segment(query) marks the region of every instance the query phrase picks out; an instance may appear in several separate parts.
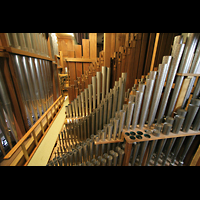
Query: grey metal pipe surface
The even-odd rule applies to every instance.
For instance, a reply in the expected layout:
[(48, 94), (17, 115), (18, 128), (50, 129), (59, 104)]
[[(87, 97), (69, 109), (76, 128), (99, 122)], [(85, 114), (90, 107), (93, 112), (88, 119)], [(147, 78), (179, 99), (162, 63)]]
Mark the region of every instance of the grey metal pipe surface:
[(188, 111), (186, 115), (185, 119), (183, 123), (183, 126), (182, 131), (184, 132), (188, 132), (191, 126), (194, 119), (199, 108), (199, 106), (191, 104), (189, 104), (188, 109)]
[(183, 109), (178, 109), (177, 112), (178, 115), (181, 116), (185, 117), (187, 113), (187, 111)]
[(89, 145), (90, 149), (90, 162), (93, 158), (93, 148), (94, 150), (93, 140), (91, 139), (90, 138), (89, 143), (90, 147)]
[(94, 134), (95, 130), (95, 123), (96, 125), (95, 115), (96, 115), (94, 111), (92, 114), (92, 129), (91, 133)]
[(195, 105), (200, 106), (200, 99), (191, 99), (190, 104), (191, 104)]
[[(22, 66), (23, 65), (22, 62), (21, 57), (19, 55), (16, 55), (12, 56), (14, 60), (14, 70), (17, 78), (18, 84), (20, 88), (20, 92), (24, 103), (25, 105), (25, 110), (26, 108), (28, 118), (31, 124), (32, 125), (33, 125), (32, 110), (32, 106), (31, 101), (30, 92), (28, 88), (28, 85), (25, 78), (25, 74), (24, 70)], [(38, 70), (41, 77), (42, 77), (42, 75), (40, 71), (41, 70), (40, 67), (37, 66), (37, 72)], [(41, 81), (42, 83), (42, 80)], [(33, 114), (34, 116), (34, 113)]]
[(117, 101), (118, 99), (117, 110), (117, 111), (121, 110), (123, 102), (122, 102), (123, 88), (124, 83), (120, 77), (119, 80), (119, 93)]
[(156, 166), (160, 157), (161, 153), (163, 149), (167, 139), (162, 139), (160, 143), (159, 144), (158, 149), (156, 155), (156, 157), (154, 161), (154, 166)]
[(112, 118), (114, 118), (115, 113), (117, 109), (117, 105), (118, 95), (119, 90), (117, 86), (114, 86), (113, 93), (113, 99), (112, 112)]
[(193, 122), (193, 125), (192, 126), (194, 131), (199, 131), (200, 127), (200, 119), (199, 121), (200, 117), (200, 108), (197, 113)]
[(162, 134), (163, 133), (165, 135), (169, 135), (169, 131), (170, 132), (172, 128), (172, 124), (165, 122), (163, 126)]
[[(193, 56), (193, 54), (197, 44), (199, 35), (198, 33), (189, 33), (188, 36), (185, 46), (184, 50), (179, 67), (178, 72), (179, 73), (187, 73), (191, 63)], [(175, 85), (172, 96), (168, 110), (167, 115), (167, 116), (171, 116), (173, 111), (179, 94), (182, 84), (184, 76), (178, 76), (176, 79)]]
[(103, 121), (103, 125), (106, 124), (107, 120), (107, 111), (108, 103), (106, 97), (104, 100), (104, 108)]
[(172, 133), (174, 133), (178, 134), (180, 130), (185, 118), (182, 116), (177, 115), (173, 118), (175, 118), (174, 125), (173, 123)]
[(119, 150), (118, 154), (119, 153), (118, 166), (122, 166), (123, 159), (124, 157), (124, 152), (125, 154), (124, 150), (120, 149), (122, 150)]
[(81, 101), (81, 96), (79, 94), (77, 97), (78, 101), (78, 105), (79, 109), (78, 108), (79, 112), (79, 117), (83, 116), (82, 115)]
[(177, 139), (177, 145), (175, 146), (174, 155), (172, 156), (171, 163), (170, 165), (173, 166), (177, 156), (183, 143), (185, 139), (185, 137), (180, 137), (178, 138)]
[(97, 132), (99, 129), (99, 120), (100, 110), (98, 107), (96, 110), (96, 119), (95, 130), (95, 134), (97, 134)]
[[(167, 104), (171, 90), (178, 68), (185, 45), (183, 44), (177, 44), (176, 49), (175, 47), (173, 58), (170, 66), (168, 75), (164, 92), (163, 97), (161, 102), (160, 107), (158, 114), (158, 118), (157, 119), (158, 123), (161, 123), (166, 109)], [(170, 59), (171, 61), (171, 58)]]
[(116, 135), (118, 130), (119, 120), (119, 118), (114, 118), (114, 123), (113, 136), (114, 141), (116, 139)]
[(103, 105), (104, 104), (100, 105), (100, 112), (99, 125), (99, 127), (100, 131), (103, 127)]
[(106, 139), (111, 140), (112, 133), (113, 129), (113, 125), (112, 124), (108, 124), (107, 129), (108, 127), (108, 138)]
[(133, 150), (133, 154), (132, 159), (131, 166), (134, 166), (136, 158), (137, 158), (138, 152), (140, 147), (140, 143), (135, 143), (134, 141), (133, 146), (135, 146), (131, 148), (135, 148)]
[(104, 141), (105, 141), (106, 136), (106, 132), (105, 129), (102, 129), (101, 132), (101, 140)]
[[(150, 104), (150, 100), (152, 95), (153, 87), (154, 89), (154, 84), (155, 80), (153, 79), (147, 79), (146, 82), (146, 89), (144, 97), (143, 106), (142, 105), (141, 115), (139, 123), (139, 128), (142, 129), (147, 118), (149, 105)], [(153, 72), (152, 70), (150, 73)], [(157, 73), (156, 71), (155, 75)]]
[(109, 123), (111, 117), (112, 105), (112, 93), (108, 98), (108, 105), (107, 118), (107, 123)]
[(96, 72), (97, 86), (97, 107), (100, 103), (100, 99), (101, 85), (101, 72)]
[(192, 143), (196, 136), (196, 135), (192, 136), (189, 136), (189, 140), (187, 141), (186, 146), (185, 146), (183, 151), (181, 155), (180, 154), (179, 162), (178, 166), (179, 166), (183, 165), (183, 161)]
[(150, 146), (148, 156), (146, 163), (146, 166), (148, 166), (151, 159), (153, 155), (153, 153), (154, 151), (158, 140), (154, 140), (150, 142)]
[(39, 82), (38, 77), (36, 73), (35, 63), (34, 62), (33, 58), (29, 57), (29, 61), (30, 71), (32, 78), (33, 81), (34, 79), (34, 84), (33, 84), (35, 92), (35, 94), (37, 98), (38, 104), (38, 108), (40, 116), (42, 116), (42, 107), (44, 112), (46, 110), (45, 108), (44, 101), (42, 101), (42, 97), (39, 89)]
[(192, 98), (198, 98), (200, 93), (200, 77), (197, 82), (196, 86), (194, 90)]
[(134, 130), (136, 128), (139, 116), (141, 105), (143, 96), (143, 92), (137, 91), (136, 92), (136, 98), (134, 110), (132, 120), (132, 129)]
[(118, 135), (118, 139), (121, 139), (121, 135), (123, 128), (124, 124), (125, 114), (126, 112), (124, 110), (120, 110), (120, 119), (119, 126)]
[(68, 104), (69, 112), (69, 117), (72, 118), (72, 105), (70, 104)]
[(144, 141), (143, 143), (142, 141), (141, 147), (139, 148), (141, 148), (139, 160), (138, 166), (141, 166), (143, 160), (144, 154), (146, 150), (148, 143), (148, 141)]
[(86, 88), (84, 89), (85, 95), (85, 106), (86, 112), (86, 116), (88, 116), (88, 88)]
[(109, 155), (107, 158), (107, 166), (112, 166), (112, 164), (113, 156)]
[[(3, 106), (1, 101), (1, 97), (0, 100), (0, 128), (3, 134), (9, 145), (9, 146), (11, 150), (13, 146), (11, 140), (8, 129), (6, 122), (6, 121), (3, 110)], [(0, 87), (1, 87), (1, 83), (2, 79), (0, 81)], [(1, 89), (0, 90), (1, 92)]]
[(167, 160), (169, 154), (173, 146), (176, 139), (177, 138), (169, 138), (171, 139), (167, 139), (167, 142), (165, 146), (166, 146), (166, 151), (164, 157), (163, 156), (162, 166), (165, 166), (165, 164)]
[(128, 109), (126, 110), (128, 110), (127, 114), (126, 125), (126, 129), (129, 130), (132, 116), (133, 116), (133, 112), (135, 104), (136, 103), (132, 103), (130, 100), (128, 103)]
[(102, 67), (102, 100), (103, 100), (105, 96), (106, 86), (106, 77), (107, 67), (103, 66)]
[[(200, 63), (200, 41), (199, 41), (197, 46), (196, 49), (195, 53), (189, 73), (196, 73), (197, 69), (198, 70)], [(193, 87), (194, 83), (196, 79), (196, 77), (192, 77), (192, 78), (187, 89), (187, 92), (186, 93), (181, 107), (183, 107), (181, 108), (185, 107), (186, 101), (188, 100)]]
[(117, 152), (114, 152), (113, 157), (113, 166), (117, 166), (118, 154)]
[(164, 64), (159, 64), (159, 71), (155, 86), (153, 97), (148, 119), (148, 126), (149, 128), (152, 124), (155, 118), (157, 111), (159, 103), (162, 93), (163, 88), (165, 81), (169, 66), (170, 65)]
[(111, 67), (107, 67), (107, 73), (106, 86), (106, 94), (110, 93), (109, 92), (110, 86), (110, 81), (111, 71)]
[[(15, 126), (13, 114), (11, 105), (10, 100), (3, 77), (1, 70), (0, 73), (0, 104), (2, 101), (2, 106), (7, 116), (6, 116), (8, 124), (13, 134), (13, 136), (16, 142), (18, 142), (18, 138), (16, 128)], [(6, 131), (4, 134), (6, 135)], [(7, 127), (3, 128), (6, 129), (6, 128)]]
[(92, 77), (92, 81), (93, 95), (93, 111), (96, 107), (96, 77), (94, 76)]
[(85, 97), (84, 92), (81, 92), (81, 97), (82, 111), (82, 116), (85, 117), (85, 112), (84, 99), (84, 95)]
[(123, 88), (122, 101), (122, 106), (125, 98), (125, 90), (126, 86), (127, 74), (126, 72), (122, 72), (122, 77), (124, 81)]
[(76, 116), (75, 113), (75, 108), (74, 101), (71, 101), (72, 110), (72, 114), (74, 114), (71, 116), (75, 117)]
[(45, 66), (43, 62), (44, 61), (40, 59), (37, 61), (39, 61), (41, 69), (42, 77), (42, 79), (44, 87), (44, 91), (46, 95), (47, 102), (48, 108), (51, 106), (50, 103), (50, 96), (48, 90), (48, 84), (46, 80), (46, 77)]
[(78, 117), (79, 113), (78, 112), (78, 102), (77, 97), (75, 100), (74, 98), (75, 111), (76, 115), (74, 116)]
[(90, 84), (88, 85), (89, 97), (89, 113), (93, 112), (92, 111), (92, 84)]

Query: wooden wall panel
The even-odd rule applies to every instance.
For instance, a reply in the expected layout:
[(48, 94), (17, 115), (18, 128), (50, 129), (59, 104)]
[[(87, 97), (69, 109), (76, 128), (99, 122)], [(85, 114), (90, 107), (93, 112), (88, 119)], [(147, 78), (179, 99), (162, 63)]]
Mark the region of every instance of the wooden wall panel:
[(146, 55), (147, 48), (148, 42), (147, 44), (149, 35), (148, 33), (143, 33), (142, 35), (142, 39), (141, 48), (139, 60), (137, 75), (137, 78), (141, 78), (142, 73), (143, 75), (143, 71)]
[(110, 63), (111, 51), (111, 33), (104, 33), (104, 49), (103, 47), (104, 51), (104, 66), (109, 67), (110, 67)]
[[(75, 62), (70, 62), (68, 63), (70, 75), (70, 85), (74, 84), (74, 79), (75, 81), (77, 77), (76, 72), (76, 67)], [(75, 51), (68, 51), (68, 53), (69, 57), (74, 58), (75, 54)]]
[[(90, 49), (89, 43), (89, 39), (82, 39), (82, 47), (83, 51), (82, 49), (83, 53), (83, 58), (89, 58), (90, 56), (90, 51), (89, 47)], [(85, 73), (86, 69), (87, 71), (89, 67), (89, 63), (83, 63), (83, 73)]]
[(145, 64), (143, 72), (144, 75), (148, 75), (147, 74), (150, 70), (151, 61), (152, 57), (154, 44), (156, 35), (156, 33), (150, 33), (148, 43), (147, 53), (146, 55)]
[[(82, 56), (82, 46), (80, 45), (76, 45), (74, 46), (75, 52), (75, 58), (81, 58)], [(76, 69), (77, 77), (81, 77), (82, 71), (82, 63), (80, 62), (76, 62)]]

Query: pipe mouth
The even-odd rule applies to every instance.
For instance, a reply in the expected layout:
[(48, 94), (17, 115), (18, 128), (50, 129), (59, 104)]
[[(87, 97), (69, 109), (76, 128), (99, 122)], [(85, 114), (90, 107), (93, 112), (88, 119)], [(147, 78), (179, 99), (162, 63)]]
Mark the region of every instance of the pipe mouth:
[(132, 135), (131, 134), (130, 139), (134, 140), (136, 138)]
[(136, 133), (132, 131), (129, 133), (132, 135), (136, 135)]
[(142, 135), (143, 135), (143, 132), (139, 131), (137, 131), (137, 134)]
[(152, 137), (148, 134), (144, 134), (145, 137), (150, 138)]
[(140, 135), (136, 135), (137, 139), (142, 139), (142, 136)]
[(125, 135), (129, 136), (131, 134), (128, 132), (126, 132)]

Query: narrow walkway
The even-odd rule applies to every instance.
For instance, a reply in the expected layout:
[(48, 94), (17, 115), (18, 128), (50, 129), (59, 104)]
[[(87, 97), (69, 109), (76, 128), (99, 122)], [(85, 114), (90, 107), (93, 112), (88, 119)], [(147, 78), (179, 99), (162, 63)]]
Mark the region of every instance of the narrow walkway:
[(61, 129), (65, 119), (65, 106), (68, 105), (69, 101), (68, 98), (64, 101), (63, 106), (55, 120), (51, 126), (49, 130), (38, 148), (30, 161), (28, 165), (29, 166), (46, 166), (50, 156), (59, 133)]

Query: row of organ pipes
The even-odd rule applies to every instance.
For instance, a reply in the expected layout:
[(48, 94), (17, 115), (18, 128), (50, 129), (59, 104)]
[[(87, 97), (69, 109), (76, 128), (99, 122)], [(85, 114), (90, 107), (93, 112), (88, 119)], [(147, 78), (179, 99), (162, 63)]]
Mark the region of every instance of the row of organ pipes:
[[(181, 137), (176, 137), (165, 139), (160, 139), (162, 135), (169, 135), (169, 133), (178, 134), (182, 132), (188, 133), (191, 129), (198, 132), (200, 127), (200, 101), (199, 97), (200, 87), (200, 80), (199, 78), (194, 89), (192, 98), (187, 108), (186, 106), (196, 78), (195, 75), (191, 80), (181, 107), (174, 111), (177, 99), (184, 79), (184, 75), (177, 75), (177, 73), (196, 73), (200, 64), (200, 46), (199, 33), (189, 33), (185, 44), (184, 45), (182, 35), (176, 36), (173, 43), (172, 51), (170, 56), (164, 56), (161, 64), (159, 64), (158, 71), (152, 71), (136, 85), (125, 91), (127, 73), (123, 73), (112, 89), (109, 88), (110, 82), (110, 68), (103, 66), (101, 72), (96, 72), (96, 76), (92, 76), (92, 83), (79, 95), (65, 107), (66, 121), (61, 132), (58, 135), (57, 145), (54, 152), (54, 158), (50, 159), (47, 166), (73, 166), (77, 165), (98, 166), (119, 166), (123, 164), (124, 153), (125, 149), (125, 142), (122, 132), (134, 141), (135, 138), (140, 139), (144, 137), (150, 138), (152, 136), (158, 137), (159, 139), (149, 141), (133, 142), (129, 163), (129, 165), (168, 165), (182, 165), (185, 157), (196, 135)], [(143, 160), (148, 145), (148, 155), (145, 162)], [(184, 150), (177, 156), (184, 142)], [(175, 86), (172, 92), (172, 86), (175, 81)]]

